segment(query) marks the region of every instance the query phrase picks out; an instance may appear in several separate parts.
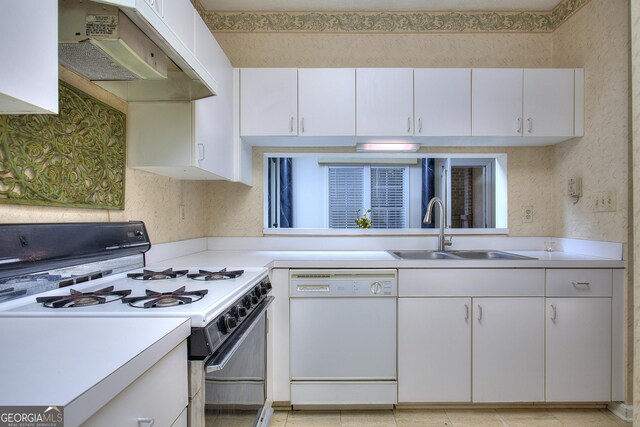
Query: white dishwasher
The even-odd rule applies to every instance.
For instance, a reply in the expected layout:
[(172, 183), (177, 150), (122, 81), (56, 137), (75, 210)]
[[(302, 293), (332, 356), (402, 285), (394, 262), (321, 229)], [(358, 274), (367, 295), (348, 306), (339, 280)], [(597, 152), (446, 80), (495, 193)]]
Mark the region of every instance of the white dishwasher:
[(397, 271), (392, 269), (339, 270), (290, 270), (290, 335), (291, 403), (298, 406), (325, 405), (392, 405), (397, 403), (396, 329), (397, 291)]

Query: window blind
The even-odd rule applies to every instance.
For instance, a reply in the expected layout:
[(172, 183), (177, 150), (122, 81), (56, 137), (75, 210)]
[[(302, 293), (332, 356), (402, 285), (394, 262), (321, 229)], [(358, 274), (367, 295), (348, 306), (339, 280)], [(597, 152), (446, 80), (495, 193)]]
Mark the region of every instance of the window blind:
[(329, 167), (329, 228), (357, 228), (356, 219), (358, 210), (363, 208), (364, 171), (364, 167), (360, 166), (351, 167), (335, 166)]
[(407, 185), (407, 168), (401, 167), (379, 167), (371, 166), (371, 190), (372, 228), (404, 228), (408, 226)]

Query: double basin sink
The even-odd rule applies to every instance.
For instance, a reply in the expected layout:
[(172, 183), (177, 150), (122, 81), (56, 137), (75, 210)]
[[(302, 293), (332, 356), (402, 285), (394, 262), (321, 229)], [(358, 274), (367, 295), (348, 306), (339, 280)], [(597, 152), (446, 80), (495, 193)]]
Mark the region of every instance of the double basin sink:
[(414, 250), (408, 250), (404, 251), (387, 251), (397, 259), (406, 260), (534, 260), (538, 258), (535, 258), (507, 252), (492, 250), (468, 250), (446, 251)]

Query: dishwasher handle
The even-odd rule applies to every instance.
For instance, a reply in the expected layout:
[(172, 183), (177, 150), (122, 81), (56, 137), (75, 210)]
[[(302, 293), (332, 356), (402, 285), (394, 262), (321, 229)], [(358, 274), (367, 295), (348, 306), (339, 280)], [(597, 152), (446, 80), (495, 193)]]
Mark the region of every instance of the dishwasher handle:
[(219, 354), (213, 357), (206, 363), (205, 372), (209, 373), (222, 370), (235, 354), (243, 343), (252, 332), (258, 322), (258, 318), (261, 317), (275, 298), (273, 297), (267, 297), (251, 315), (252, 318), (250, 322), (245, 322), (236, 331), (233, 338), (229, 342), (225, 349)]

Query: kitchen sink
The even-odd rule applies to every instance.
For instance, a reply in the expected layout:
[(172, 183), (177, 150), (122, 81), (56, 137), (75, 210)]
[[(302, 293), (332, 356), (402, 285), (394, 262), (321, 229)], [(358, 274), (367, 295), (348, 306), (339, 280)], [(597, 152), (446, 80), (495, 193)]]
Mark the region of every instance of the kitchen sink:
[(463, 259), (449, 252), (445, 252), (424, 250), (407, 250), (405, 251), (387, 251), (395, 257), (399, 259), (408, 260), (432, 260), (455, 259)]
[(422, 250), (408, 250), (404, 251), (388, 251), (390, 254), (399, 259), (406, 260), (493, 260), (531, 260), (538, 259), (530, 257), (501, 251), (491, 250), (468, 250), (448, 251), (444, 252), (440, 251)]
[(491, 250), (467, 250), (463, 251), (450, 251), (457, 256), (464, 259), (475, 260), (527, 260), (525, 259), (534, 260), (538, 258), (530, 257), (507, 252)]

